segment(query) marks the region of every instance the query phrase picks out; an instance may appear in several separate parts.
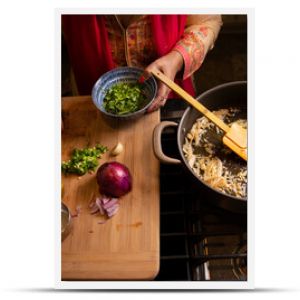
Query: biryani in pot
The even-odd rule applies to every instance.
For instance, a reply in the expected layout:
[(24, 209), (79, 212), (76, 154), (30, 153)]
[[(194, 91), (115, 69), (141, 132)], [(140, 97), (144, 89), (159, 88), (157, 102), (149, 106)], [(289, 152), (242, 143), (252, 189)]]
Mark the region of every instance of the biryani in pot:
[[(186, 135), (183, 150), (184, 155), (190, 167), (197, 177), (213, 188), (223, 193), (241, 198), (247, 198), (247, 163), (241, 159), (222, 143), (223, 131), (205, 117), (201, 117), (196, 120), (191, 129)], [(240, 110), (235, 108), (230, 108), (226, 109), (222, 109), (212, 112), (230, 126), (234, 121), (247, 130), (247, 120), (239, 117)]]

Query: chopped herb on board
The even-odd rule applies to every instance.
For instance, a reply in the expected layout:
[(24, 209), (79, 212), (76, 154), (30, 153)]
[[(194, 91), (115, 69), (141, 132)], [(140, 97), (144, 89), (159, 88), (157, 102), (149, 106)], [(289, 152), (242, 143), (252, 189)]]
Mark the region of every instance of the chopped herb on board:
[(94, 171), (95, 169), (98, 165), (98, 159), (100, 159), (104, 153), (108, 150), (108, 148), (99, 144), (95, 146), (96, 147), (79, 149), (75, 148), (72, 153), (71, 159), (67, 161), (62, 162), (61, 168), (63, 173), (66, 174), (71, 174), (83, 175), (87, 172), (90, 171)]
[(106, 111), (118, 115), (123, 115), (134, 112), (140, 109), (144, 104), (147, 96), (143, 93), (141, 84), (137, 83), (118, 83), (109, 88), (105, 96), (104, 101), (104, 107)]

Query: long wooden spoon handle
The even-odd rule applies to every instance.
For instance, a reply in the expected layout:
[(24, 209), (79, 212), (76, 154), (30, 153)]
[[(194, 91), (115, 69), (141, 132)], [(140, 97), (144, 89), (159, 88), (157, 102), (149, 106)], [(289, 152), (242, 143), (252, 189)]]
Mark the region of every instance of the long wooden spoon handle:
[(162, 73), (159, 71), (151, 71), (152, 75), (161, 81), (165, 84), (172, 90), (176, 93), (191, 105), (199, 111), (216, 125), (220, 128), (226, 133), (229, 131), (230, 127), (227, 125), (220, 119), (194, 98), (190, 95), (184, 90), (171, 80)]

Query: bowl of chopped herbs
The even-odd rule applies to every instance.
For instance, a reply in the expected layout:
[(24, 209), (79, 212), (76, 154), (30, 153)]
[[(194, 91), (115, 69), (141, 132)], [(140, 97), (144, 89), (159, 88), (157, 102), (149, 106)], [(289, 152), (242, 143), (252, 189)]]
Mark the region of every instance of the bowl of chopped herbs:
[(92, 98), (94, 103), (99, 110), (106, 115), (111, 117), (128, 119), (137, 117), (143, 115), (154, 100), (157, 90), (157, 84), (155, 79), (151, 77), (143, 83), (139, 83), (139, 79), (143, 72), (143, 70), (135, 67), (118, 67), (102, 75), (95, 84), (92, 91)]

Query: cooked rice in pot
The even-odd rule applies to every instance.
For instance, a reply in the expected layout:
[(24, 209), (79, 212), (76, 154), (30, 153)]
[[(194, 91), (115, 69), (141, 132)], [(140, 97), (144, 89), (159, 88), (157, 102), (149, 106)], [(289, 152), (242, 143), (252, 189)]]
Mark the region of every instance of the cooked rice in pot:
[[(216, 126), (205, 117), (202, 117), (197, 119), (189, 132), (187, 133), (183, 147), (184, 155), (189, 165), (195, 174), (203, 181), (212, 187), (224, 193), (242, 198), (247, 198), (247, 163), (236, 157), (230, 149), (223, 145), (222, 141), (223, 131)], [(230, 125), (234, 122), (247, 129), (247, 120), (243, 119), (234, 119), (235, 117), (240, 111), (234, 108), (227, 109), (222, 109), (212, 112), (215, 114), (226, 123)], [(232, 160), (239, 160), (236, 168), (232, 168)]]

